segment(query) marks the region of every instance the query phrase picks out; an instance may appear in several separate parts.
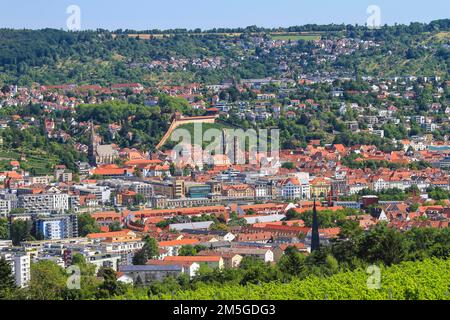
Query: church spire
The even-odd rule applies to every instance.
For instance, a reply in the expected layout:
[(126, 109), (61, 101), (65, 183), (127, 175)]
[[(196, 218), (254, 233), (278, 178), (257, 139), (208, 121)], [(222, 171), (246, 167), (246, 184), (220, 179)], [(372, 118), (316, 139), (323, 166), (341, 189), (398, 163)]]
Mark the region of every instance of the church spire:
[(90, 141), (88, 151), (88, 156), (90, 165), (95, 166), (96, 166), (96, 151), (97, 145), (95, 129), (93, 121), (91, 119), (90, 124), (89, 132), (90, 134)]
[(314, 199), (313, 216), (312, 233), (311, 248), (311, 252), (317, 251), (320, 247), (319, 227), (316, 204), (316, 199)]

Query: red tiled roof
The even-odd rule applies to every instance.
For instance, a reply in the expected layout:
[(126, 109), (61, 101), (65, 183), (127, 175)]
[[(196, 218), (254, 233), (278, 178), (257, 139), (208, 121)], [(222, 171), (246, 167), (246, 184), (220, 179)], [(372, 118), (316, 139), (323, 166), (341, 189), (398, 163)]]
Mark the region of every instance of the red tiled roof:
[(165, 241), (159, 242), (159, 246), (162, 247), (176, 246), (191, 245), (199, 243), (199, 240), (197, 239), (183, 239), (179, 240)]
[(127, 236), (133, 231), (129, 230), (126, 229), (124, 230), (112, 232), (100, 233), (95, 233), (89, 234), (86, 236), (90, 239), (99, 239), (113, 237), (122, 237)]
[(164, 261), (183, 262), (219, 262), (223, 258), (220, 256), (168, 256), (164, 258)]

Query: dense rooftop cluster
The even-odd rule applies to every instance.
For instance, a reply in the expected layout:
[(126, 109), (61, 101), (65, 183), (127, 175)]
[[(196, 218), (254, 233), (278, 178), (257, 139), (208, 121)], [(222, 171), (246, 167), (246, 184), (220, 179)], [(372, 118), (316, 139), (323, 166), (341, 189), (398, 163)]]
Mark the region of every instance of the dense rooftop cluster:
[[(37, 298), (38, 274), (81, 264), (97, 289), (81, 293), (80, 298), (109, 298), (125, 294), (126, 288), (147, 288), (149, 297), (168, 292), (169, 288), (194, 289), (198, 283), (236, 283), (244, 285), (277, 280), (289, 283), (294, 277), (325, 276), (374, 263), (394, 264), (431, 257), (448, 258), (450, 207), (450, 119), (448, 65), (448, 26), (443, 22), (432, 24), (434, 32), (421, 25), (404, 26), (409, 41), (399, 39), (399, 27), (388, 27), (368, 33), (360, 29), (317, 31), (307, 35), (294, 31), (242, 30), (237, 34), (181, 32), (170, 35), (97, 31), (69, 34), (48, 30), (56, 42), (43, 31), (35, 31), (37, 49), (47, 43), (57, 54), (43, 49), (38, 58), (33, 46), (17, 55), (15, 63), (10, 58), (33, 31), (0, 30), (0, 38), (7, 43), (16, 35), (20, 41), (0, 55), (0, 257), (12, 265), (15, 283), (27, 297)], [(227, 154), (210, 153), (207, 160), (202, 157), (206, 144), (186, 144), (193, 157), (184, 159), (174, 154), (173, 134), (180, 128), (192, 134), (197, 124), (202, 125), (202, 134), (209, 129), (218, 129), (225, 149), (231, 148), (224, 132), (230, 129), (280, 129), (280, 150), (275, 154), (256, 144), (257, 161), (251, 162), (248, 148), (233, 150), (247, 161), (241, 162)], [(56, 296), (49, 292), (48, 298), (66, 298), (67, 291)]]

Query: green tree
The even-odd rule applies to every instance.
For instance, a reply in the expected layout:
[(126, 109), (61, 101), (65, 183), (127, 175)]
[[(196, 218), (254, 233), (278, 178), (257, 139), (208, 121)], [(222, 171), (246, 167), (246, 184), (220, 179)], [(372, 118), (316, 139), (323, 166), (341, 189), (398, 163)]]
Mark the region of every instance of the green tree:
[(278, 280), (282, 276), (278, 269), (271, 266), (267, 264), (261, 259), (253, 257), (244, 257), (241, 262), (239, 268), (242, 272), (242, 278), (239, 284), (245, 285), (249, 283), (256, 284)]
[(111, 298), (115, 296), (123, 295), (126, 291), (127, 287), (126, 285), (118, 281), (117, 280), (116, 272), (111, 268), (104, 268), (106, 267), (100, 269), (99, 274), (103, 279), (102, 284), (98, 287), (98, 291), (96, 295), (96, 299), (107, 299)]
[(215, 231), (228, 231), (228, 226), (224, 223), (222, 223), (216, 222), (212, 224), (209, 228), (210, 230)]
[(133, 265), (144, 265), (147, 263), (148, 259), (148, 258), (144, 251), (142, 249), (140, 250), (139, 250), (134, 254), (132, 262), (133, 262)]
[(174, 163), (173, 162), (170, 164), (169, 171), (171, 176), (174, 176), (176, 172), (176, 168)]
[(135, 198), (134, 196), (134, 201), (136, 205), (140, 205), (145, 203), (146, 202), (145, 197), (141, 194), (136, 194)]
[(295, 209), (290, 209), (286, 214), (286, 220), (290, 221), (291, 220), (295, 220), (299, 218), (299, 215)]
[(284, 255), (283, 255), (278, 263), (278, 266), (282, 273), (289, 278), (293, 276), (298, 276), (305, 272), (305, 262), (306, 258), (305, 255), (300, 253), (296, 247), (291, 246), (285, 249)]
[(11, 239), (14, 245), (18, 245), (23, 241), (31, 241), (35, 240), (31, 233), (32, 231), (32, 222), (27, 220), (19, 220), (17, 219), (12, 222), (11, 227)]
[(371, 263), (382, 262), (387, 265), (396, 264), (404, 260), (407, 253), (407, 244), (402, 234), (397, 230), (390, 228), (389, 229), (385, 223), (381, 223), (370, 229), (361, 242), (359, 255), (363, 259)]
[(159, 255), (159, 250), (157, 241), (154, 238), (147, 236), (144, 239), (144, 246), (138, 251), (137, 251), (133, 257), (133, 264), (136, 265), (145, 265), (149, 259), (153, 259)]
[(83, 255), (79, 253), (74, 253), (72, 259), (72, 265), (79, 267), (81, 277), (80, 280), (80, 290), (76, 289), (68, 290), (67, 295), (67, 299), (78, 300), (82, 300), (93, 299), (95, 298), (98, 287), (102, 282), (97, 278), (95, 273), (96, 267), (94, 264), (88, 263)]
[(364, 231), (360, 226), (358, 221), (346, 220), (340, 224), (340, 229), (339, 238), (344, 239), (353, 238), (357, 238), (361, 236), (364, 232)]
[(419, 206), (419, 205), (418, 203), (414, 203), (410, 205), (410, 212), (416, 212), (418, 210)]
[(3, 239), (8, 239), (9, 234), (9, 230), (8, 220), (6, 219), (0, 218), (0, 239), (5, 240)]
[(430, 197), (434, 200), (438, 200), (436, 201), (447, 199), (449, 198), (450, 192), (439, 187), (437, 187), (433, 189), (430, 189), (428, 193)]
[(79, 234), (80, 236), (84, 237), (91, 233), (98, 233), (101, 231), (100, 227), (95, 220), (90, 214), (86, 213), (78, 216), (78, 220)]
[(109, 225), (109, 230), (112, 232), (120, 231), (122, 230), (122, 226), (121, 226), (120, 222), (115, 221), (114, 223), (113, 221), (113, 223)]
[(0, 258), (0, 300), (7, 299), (10, 297), (12, 297), (17, 289), (12, 271), (11, 265), (4, 257)]
[(155, 238), (154, 238), (147, 236), (144, 239), (145, 244), (144, 245), (143, 249), (149, 259), (155, 258), (159, 254), (158, 243)]
[(167, 277), (162, 281), (154, 282), (150, 284), (148, 291), (148, 296), (163, 294), (169, 294), (177, 292), (182, 289), (180, 284), (179, 282), (176, 278), (172, 277)]
[(285, 162), (284, 164), (283, 162), (282, 168), (289, 169), (287, 170), (292, 170), (296, 168), (294, 163), (290, 162)]
[(186, 245), (181, 247), (178, 253), (179, 256), (193, 256), (197, 255), (197, 251), (195, 247), (191, 245)]
[(52, 261), (46, 260), (31, 264), (31, 277), (28, 289), (29, 298), (33, 300), (60, 300), (65, 299), (67, 292), (67, 276), (65, 270)]

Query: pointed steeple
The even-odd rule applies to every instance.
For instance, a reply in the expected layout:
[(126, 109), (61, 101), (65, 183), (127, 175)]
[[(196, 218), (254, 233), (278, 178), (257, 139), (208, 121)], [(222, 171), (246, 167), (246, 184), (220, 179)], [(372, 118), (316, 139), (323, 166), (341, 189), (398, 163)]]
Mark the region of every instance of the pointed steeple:
[(319, 225), (317, 213), (316, 203), (316, 199), (314, 199), (313, 216), (312, 233), (311, 248), (311, 252), (313, 252), (319, 249), (320, 247), (319, 229)]
[(90, 165), (95, 166), (96, 166), (96, 158), (97, 142), (94, 124), (92, 120), (91, 119), (89, 123), (90, 129), (90, 138), (88, 152), (88, 156)]

